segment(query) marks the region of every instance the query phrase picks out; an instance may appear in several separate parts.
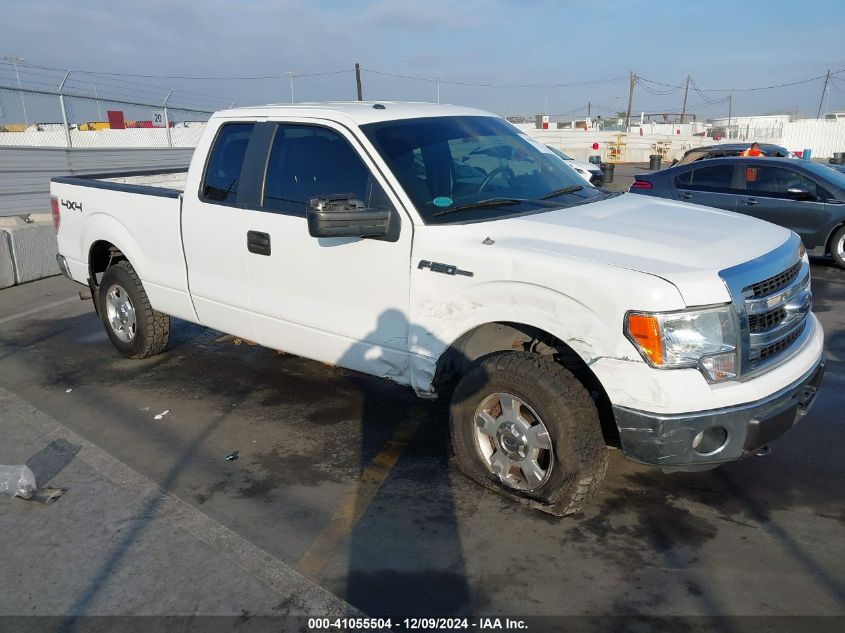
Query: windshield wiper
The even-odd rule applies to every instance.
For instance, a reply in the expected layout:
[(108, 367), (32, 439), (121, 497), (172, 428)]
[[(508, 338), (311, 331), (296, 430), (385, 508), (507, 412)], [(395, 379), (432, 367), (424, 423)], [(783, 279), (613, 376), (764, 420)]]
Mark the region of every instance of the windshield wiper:
[(528, 200), (523, 199), (499, 197), (500, 198), (492, 198), (471, 203), (464, 204), (439, 211), (433, 214), (432, 217), (441, 216), (455, 212), (479, 208), (483, 208), (528, 202)]
[(573, 185), (555, 190), (549, 193), (542, 196), (539, 200), (544, 200), (556, 197), (562, 195), (573, 193), (583, 190), (585, 188), (581, 185)]

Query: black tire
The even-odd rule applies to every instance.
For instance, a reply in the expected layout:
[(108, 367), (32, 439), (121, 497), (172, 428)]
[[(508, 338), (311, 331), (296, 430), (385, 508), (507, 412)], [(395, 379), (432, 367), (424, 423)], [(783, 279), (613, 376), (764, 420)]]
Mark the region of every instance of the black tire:
[[(450, 434), (457, 465), (471, 479), (523, 503), (557, 516), (562, 516), (580, 511), (600, 487), (607, 469), (608, 451), (603, 436), (596, 405), (589, 393), (574, 375), (551, 357), (532, 353), (504, 352), (477, 360), (456, 386), (450, 407)], [(510, 394), (520, 399), (535, 412), (547, 429), (551, 442), (551, 448), (545, 458), (550, 465), (543, 484), (532, 490), (519, 490), (504, 483), (498, 475), (493, 473), (479, 446), (476, 434), (476, 410), (495, 393)]]
[[(113, 265), (106, 270), (101, 279), (97, 296), (99, 312), (108, 336), (116, 348), (127, 357), (135, 359), (150, 357), (160, 353), (165, 349), (168, 340), (170, 328), (170, 316), (153, 310), (141, 281), (129, 261), (123, 260)], [(128, 336), (130, 340), (123, 340), (120, 333), (110, 321), (108, 312), (107, 297), (109, 291), (116, 287), (121, 289), (126, 293), (134, 311), (134, 326), (128, 330), (124, 329), (124, 338)]]
[(830, 245), (830, 253), (835, 263), (841, 268), (845, 269), (845, 252), (840, 252), (840, 246), (844, 246), (843, 241), (845, 238), (845, 225), (836, 230), (831, 238)]

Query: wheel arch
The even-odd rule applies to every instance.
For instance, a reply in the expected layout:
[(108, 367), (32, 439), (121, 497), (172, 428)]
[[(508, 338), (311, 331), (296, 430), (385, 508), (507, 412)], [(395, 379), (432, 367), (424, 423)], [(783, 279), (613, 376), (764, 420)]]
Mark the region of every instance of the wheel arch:
[(607, 392), (588, 364), (574, 348), (558, 337), (542, 328), (524, 323), (509, 321), (496, 321), (478, 325), (458, 336), (443, 352), (437, 360), (432, 384), (436, 390), (449, 392), (456, 382), (474, 362), (496, 353), (510, 351), (532, 352), (555, 357), (555, 361), (571, 371), (590, 393), (596, 403), (606, 444), (619, 446), (619, 434)]
[(830, 229), (824, 243), (824, 254), (827, 255), (832, 253), (832, 244), (834, 235), (841, 229), (845, 226), (845, 219), (841, 220)]
[(146, 267), (143, 254), (129, 230), (117, 219), (104, 213), (96, 213), (89, 217), (82, 231), (82, 253), (86, 253), (88, 257), (88, 271), (91, 279), (97, 280), (97, 275), (105, 271), (108, 266), (122, 260), (128, 260), (139, 275), (143, 278), (142, 270)]
[(107, 240), (102, 239), (93, 242), (89, 248), (88, 257), (88, 262), (89, 278), (96, 280), (99, 273), (103, 273), (109, 267), (119, 261), (128, 259), (121, 249)]

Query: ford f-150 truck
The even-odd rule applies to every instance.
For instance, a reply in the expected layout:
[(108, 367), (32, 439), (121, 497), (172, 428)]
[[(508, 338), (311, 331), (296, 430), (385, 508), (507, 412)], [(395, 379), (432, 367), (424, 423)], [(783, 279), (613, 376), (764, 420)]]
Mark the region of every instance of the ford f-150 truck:
[[(71, 279), (90, 286), (97, 311), (114, 346), (129, 358), (148, 357), (166, 349), (171, 317), (189, 320), (272, 348), (410, 385), (421, 397), (450, 396), (450, 438), (458, 467), (479, 483), (558, 516), (579, 510), (601, 484), (607, 467), (609, 447), (619, 447), (628, 458), (669, 471), (706, 469), (756, 452), (790, 429), (808, 410), (824, 373), (823, 329), (811, 310), (810, 265), (797, 235), (786, 229), (738, 214), (655, 198), (609, 192), (587, 186), (548, 148), (492, 114), (468, 108), (427, 104), (355, 102), (248, 107), (216, 113), (209, 121), (187, 172), (53, 178), (51, 192), (62, 271)], [(514, 152), (484, 152), (505, 146)]]

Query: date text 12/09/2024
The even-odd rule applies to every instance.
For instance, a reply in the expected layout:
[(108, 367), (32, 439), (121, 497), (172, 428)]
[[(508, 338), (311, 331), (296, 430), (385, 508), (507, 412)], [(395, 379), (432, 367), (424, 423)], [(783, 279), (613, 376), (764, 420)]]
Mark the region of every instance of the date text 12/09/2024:
[(308, 618), (308, 630), (319, 631), (342, 630), (347, 631), (370, 630), (452, 630), (528, 630), (527, 623), (522, 619), (486, 617), (472, 619), (466, 618), (406, 618), (399, 620), (388, 618)]

